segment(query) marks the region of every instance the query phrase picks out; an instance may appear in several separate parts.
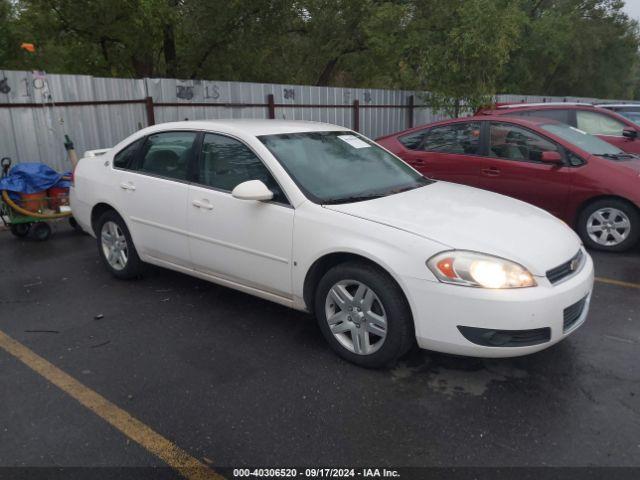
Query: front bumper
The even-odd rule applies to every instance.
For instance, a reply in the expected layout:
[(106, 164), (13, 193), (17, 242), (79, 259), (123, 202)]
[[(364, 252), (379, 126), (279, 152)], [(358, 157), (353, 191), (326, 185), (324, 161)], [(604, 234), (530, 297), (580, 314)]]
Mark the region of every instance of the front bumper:
[[(544, 277), (536, 277), (537, 287), (518, 289), (494, 290), (459, 286), (411, 278), (405, 279), (407, 295), (413, 311), (417, 342), (421, 348), (453, 354), (482, 357), (505, 357), (525, 355), (544, 349), (560, 341), (572, 333), (583, 324), (588, 314), (594, 279), (594, 269), (591, 257), (585, 253), (586, 259), (580, 271), (564, 281), (553, 285)], [(459, 326), (502, 331), (513, 331), (541, 329), (550, 329), (549, 339), (533, 345), (521, 346), (492, 346), (480, 345), (469, 340), (460, 332)], [(565, 310), (584, 299), (584, 306), (568, 328), (565, 327)]]

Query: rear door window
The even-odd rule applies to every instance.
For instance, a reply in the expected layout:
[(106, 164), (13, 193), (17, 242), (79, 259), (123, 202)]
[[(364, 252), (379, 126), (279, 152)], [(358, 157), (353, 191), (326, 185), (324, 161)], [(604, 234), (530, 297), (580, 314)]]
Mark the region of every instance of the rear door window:
[(140, 158), (139, 171), (177, 180), (186, 180), (188, 167), (190, 161), (193, 155), (193, 148), (195, 140), (197, 136), (196, 132), (177, 131), (175, 132), (166, 132), (150, 135), (146, 140), (141, 153)]
[(586, 110), (579, 110), (576, 112), (577, 128), (583, 131), (593, 135), (622, 136), (626, 125), (618, 120), (605, 114)]
[(114, 156), (113, 165), (116, 168), (125, 169), (129, 169), (133, 168), (133, 166), (136, 154), (139, 148), (142, 144), (144, 140), (144, 137), (132, 143), (123, 149)]
[(480, 122), (461, 122), (432, 128), (424, 144), (424, 151), (454, 154), (471, 155), (476, 155), (480, 154), (480, 142), (481, 126)]
[(512, 124), (492, 122), (490, 128), (489, 142), (490, 142), (489, 156), (496, 158), (500, 158), (518, 161), (537, 162), (541, 162), (542, 153), (545, 151), (556, 151), (563, 154), (558, 145), (524, 128)]

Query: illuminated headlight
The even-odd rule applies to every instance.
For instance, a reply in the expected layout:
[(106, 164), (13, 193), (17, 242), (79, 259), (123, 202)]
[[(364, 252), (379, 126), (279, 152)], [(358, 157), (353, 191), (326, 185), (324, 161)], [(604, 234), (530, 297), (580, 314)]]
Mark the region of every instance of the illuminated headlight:
[(436, 255), (427, 261), (427, 266), (441, 282), (459, 285), (495, 289), (502, 289), (532, 287), (538, 285), (531, 273), (524, 267), (514, 262), (489, 255), (468, 251), (460, 250), (443, 252)]

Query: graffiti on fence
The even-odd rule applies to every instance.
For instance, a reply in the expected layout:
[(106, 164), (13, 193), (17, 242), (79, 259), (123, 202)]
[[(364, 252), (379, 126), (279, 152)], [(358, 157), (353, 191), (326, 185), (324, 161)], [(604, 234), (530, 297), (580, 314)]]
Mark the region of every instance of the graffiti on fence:
[(185, 85), (177, 85), (176, 88), (176, 97), (180, 99), (186, 100), (190, 100), (194, 98), (194, 93), (193, 86)]
[(4, 94), (7, 94), (11, 91), (11, 87), (8, 85), (8, 81), (6, 77), (1, 80), (0, 81), (0, 92)]
[(215, 84), (211, 85), (206, 85), (205, 87), (204, 98), (207, 99), (211, 99), (216, 100), (220, 98), (219, 86)]

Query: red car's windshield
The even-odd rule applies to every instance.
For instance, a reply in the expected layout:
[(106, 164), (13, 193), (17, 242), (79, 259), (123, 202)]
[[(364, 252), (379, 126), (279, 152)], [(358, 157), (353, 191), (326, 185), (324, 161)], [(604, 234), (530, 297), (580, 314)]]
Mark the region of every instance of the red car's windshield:
[(564, 124), (546, 124), (541, 126), (542, 129), (561, 138), (566, 141), (593, 155), (600, 155), (605, 156), (609, 155), (614, 156), (625, 155), (625, 152), (614, 146), (596, 137), (574, 127)]

